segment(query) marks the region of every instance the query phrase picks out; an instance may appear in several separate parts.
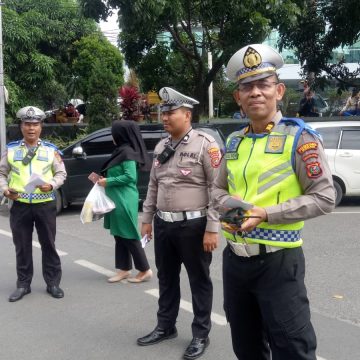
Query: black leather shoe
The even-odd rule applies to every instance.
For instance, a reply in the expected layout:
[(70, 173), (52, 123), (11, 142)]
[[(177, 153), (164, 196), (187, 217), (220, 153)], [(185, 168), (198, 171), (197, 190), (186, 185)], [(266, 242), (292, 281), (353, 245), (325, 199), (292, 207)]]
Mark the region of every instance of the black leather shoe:
[(173, 327), (168, 329), (164, 329), (157, 327), (149, 334), (143, 337), (137, 339), (137, 344), (141, 346), (146, 346), (155, 344), (167, 339), (169, 339), (177, 337), (177, 330), (175, 326)]
[(202, 356), (205, 351), (206, 347), (208, 346), (210, 342), (209, 337), (205, 338), (193, 338), (190, 344), (187, 348), (183, 356), (184, 359), (193, 360), (191, 359), (196, 359), (201, 356)]
[(31, 293), (31, 288), (29, 287), (21, 287), (19, 288), (18, 288), (11, 294), (9, 298), (9, 302), (14, 302), (20, 300), (25, 295)]
[(50, 286), (48, 285), (46, 289), (46, 290), (52, 297), (57, 298), (62, 298), (64, 297), (64, 293), (62, 289), (58, 286), (54, 285)]

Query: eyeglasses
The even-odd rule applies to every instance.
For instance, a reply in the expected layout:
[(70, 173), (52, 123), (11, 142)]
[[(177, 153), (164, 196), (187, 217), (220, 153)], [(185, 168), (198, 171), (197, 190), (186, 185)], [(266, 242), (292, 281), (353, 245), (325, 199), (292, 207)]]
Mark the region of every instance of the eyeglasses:
[(263, 81), (259, 81), (257, 82), (252, 82), (243, 84), (239, 84), (239, 86), (238, 88), (240, 92), (245, 92), (243, 93), (250, 92), (255, 86), (261, 91), (266, 91), (271, 89), (273, 85), (276, 85), (280, 83), (278, 82)]

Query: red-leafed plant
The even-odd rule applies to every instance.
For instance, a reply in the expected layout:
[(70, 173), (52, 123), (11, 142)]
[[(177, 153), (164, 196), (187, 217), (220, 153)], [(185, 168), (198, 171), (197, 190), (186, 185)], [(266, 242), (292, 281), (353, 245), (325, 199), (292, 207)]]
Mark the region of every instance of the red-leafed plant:
[(125, 119), (132, 120), (136, 120), (138, 110), (138, 106), (139, 100), (142, 97), (139, 93), (137, 88), (133, 86), (129, 86), (123, 85), (119, 90), (119, 95), (121, 99), (121, 103), (120, 104), (122, 111), (123, 115), (121, 116)]

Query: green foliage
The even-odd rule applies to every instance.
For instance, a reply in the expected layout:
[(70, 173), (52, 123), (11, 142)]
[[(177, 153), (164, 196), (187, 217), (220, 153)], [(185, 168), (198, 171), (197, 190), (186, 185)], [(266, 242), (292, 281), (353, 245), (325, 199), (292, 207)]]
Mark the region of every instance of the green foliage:
[(74, 143), (75, 142), (79, 141), (83, 138), (88, 134), (90, 133), (88, 128), (80, 128), (76, 127), (77, 131), (76, 131), (74, 136), (65, 136), (62, 134), (54, 134), (42, 136), (42, 140), (43, 139), (50, 142), (55, 145), (60, 149), (63, 149), (68, 146)]
[(87, 111), (87, 116), (89, 119), (89, 131), (93, 131), (105, 127), (110, 126), (112, 121), (118, 118), (118, 108), (116, 103), (117, 95), (116, 77), (102, 62), (98, 61), (93, 70), (89, 79), (89, 85), (88, 94), (89, 92)]
[(55, 107), (65, 97), (65, 86), (72, 75), (70, 66), (71, 56), (71, 50), (73, 42), (88, 34), (98, 31), (95, 22), (81, 16), (76, 0), (7, 0), (6, 5), (3, 9), (3, 32), (4, 71), (7, 76), (5, 84), (10, 90), (11, 105), (6, 108), (8, 115), (12, 115), (14, 111), (12, 107), (15, 103), (19, 107), (28, 105), (30, 100), (35, 105), (45, 109)]
[[(119, 8), (119, 20), (122, 31), (120, 35), (120, 42), (128, 65), (135, 69), (145, 89), (155, 88), (156, 90), (165, 85), (175, 86), (180, 91), (195, 97), (200, 101), (200, 113), (206, 112), (208, 86), (233, 53), (246, 44), (262, 42), (272, 28), (277, 27), (294, 20), (299, 12), (298, 1), (284, 0), (269, 0), (265, 1), (241, 0), (195, 0), (191, 1), (185, 0), (110, 0), (101, 2), (109, 7)], [(213, 69), (208, 69), (207, 54), (211, 50), (213, 58)], [(91, 6), (93, 0), (82, 0), (82, 3)], [(156, 79), (157, 74), (163, 83)]]
[(123, 65), (123, 57), (117, 48), (111, 44), (100, 34), (96, 34), (94, 35), (86, 36), (74, 43), (74, 59), (72, 66), (74, 79), (76, 79), (76, 92), (82, 95), (83, 99), (86, 101), (91, 94), (89, 88), (89, 82), (92, 74), (96, 67), (100, 65), (100, 58), (101, 60), (101, 65), (107, 69), (113, 76), (114, 84), (118, 89), (123, 83), (123, 78), (124, 74)]
[[(334, 65), (328, 65), (333, 56), (333, 50), (348, 45), (352, 45), (359, 40), (360, 30), (360, 7), (358, 1), (354, 0), (304, 0), (301, 9), (293, 22), (286, 22), (279, 28), (281, 36), (281, 46), (285, 47), (295, 48), (301, 64), (303, 65), (304, 75), (312, 82), (312, 86), (323, 88), (327, 85), (326, 79), (334, 78), (339, 81), (339, 85), (342, 90), (346, 88), (350, 85), (359, 85), (360, 66), (355, 72), (350, 72), (344, 65), (345, 60), (340, 58), (338, 63)], [(327, 75), (322, 77), (323, 70)]]

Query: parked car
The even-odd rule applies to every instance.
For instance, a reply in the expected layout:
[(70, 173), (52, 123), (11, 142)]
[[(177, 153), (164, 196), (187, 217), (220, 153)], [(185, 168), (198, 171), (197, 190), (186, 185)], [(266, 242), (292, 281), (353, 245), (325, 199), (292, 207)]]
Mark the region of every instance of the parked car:
[[(92, 172), (99, 173), (102, 165), (110, 156), (114, 149), (110, 128), (104, 128), (93, 133), (63, 149), (63, 158), (68, 175), (66, 180), (62, 187), (57, 191), (57, 208), (58, 212), (72, 203), (83, 203), (93, 184), (88, 179), (88, 175)], [(161, 124), (147, 125), (140, 125), (141, 133), (150, 156), (152, 159), (154, 149), (157, 143), (162, 139), (168, 136)], [(193, 127), (204, 132), (208, 133), (214, 137), (222, 149), (224, 148), (224, 137), (217, 125), (211, 124), (193, 124)], [(149, 172), (138, 172), (138, 188), (140, 201), (144, 200), (146, 196), (149, 179)]]
[(360, 196), (360, 121), (342, 121), (310, 122), (309, 124), (321, 134), (323, 138), (326, 156), (329, 163), (333, 178), (336, 191), (336, 205), (339, 204), (344, 196)]

